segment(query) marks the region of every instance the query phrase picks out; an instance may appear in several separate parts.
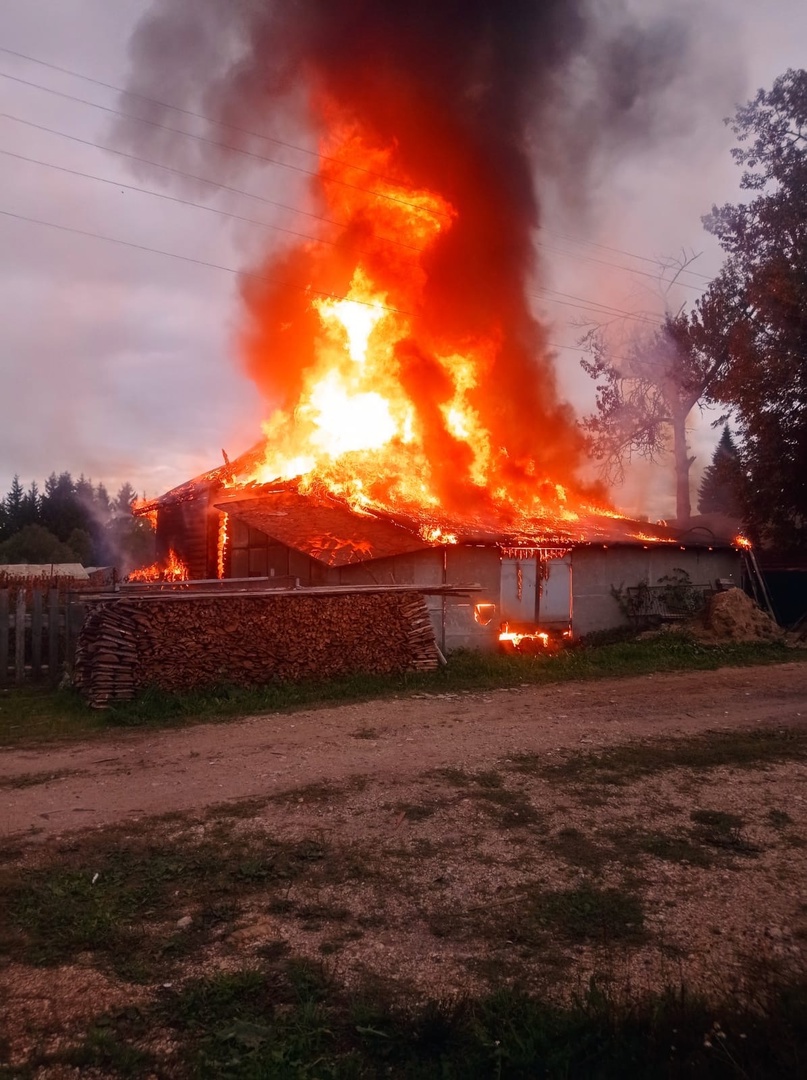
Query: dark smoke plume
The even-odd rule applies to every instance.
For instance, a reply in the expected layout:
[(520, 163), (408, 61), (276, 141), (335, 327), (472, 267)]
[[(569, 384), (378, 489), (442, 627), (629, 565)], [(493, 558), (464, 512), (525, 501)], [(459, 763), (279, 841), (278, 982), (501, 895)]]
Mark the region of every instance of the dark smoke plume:
[[(439, 390), (424, 359), (444, 339), (466, 340), (497, 327), (502, 344), (484, 391), (485, 418), (495, 442), (508, 447), (514, 469), (540, 445), (540, 467), (545, 475), (566, 476), (581, 452), (579, 433), (567, 408), (558, 401), (544, 332), (531, 313), (527, 290), (536, 272), (534, 234), (540, 219), (535, 177), (552, 178), (580, 193), (600, 157), (652, 135), (661, 90), (678, 76), (688, 48), (683, 19), (635, 23), (621, 2), (571, 0), (157, 0), (132, 38), (130, 90), (142, 98), (124, 97), (122, 107), (153, 123), (124, 122), (117, 136), (144, 156), (224, 181), (268, 166), (259, 157), (281, 157), (296, 167), (316, 169), (315, 160), (261, 138), (272, 135), (299, 144), (302, 130), (321, 122), (311, 101), (335, 101), (342, 117), (355, 116), (381, 146), (394, 145), (403, 172), (416, 188), (438, 192), (457, 209), (456, 221), (427, 256), (428, 286), (418, 320), (418, 340), (411, 342), (407, 391), (426, 406)], [(249, 370), (268, 397), (286, 406), (294, 401), (311, 336), (310, 297), (247, 279), (242, 290), (255, 322), (247, 344)], [(269, 262), (262, 271), (286, 281), (316, 280), (306, 252), (297, 250)], [(343, 274), (317, 281), (317, 288), (343, 290), (350, 276), (350, 245), (361, 248), (361, 222), (351, 222)], [(210, 119), (205, 125), (143, 98), (174, 104)], [(181, 138), (157, 125), (183, 126), (202, 134), (203, 140)], [(293, 366), (282, 360), (293, 350)]]

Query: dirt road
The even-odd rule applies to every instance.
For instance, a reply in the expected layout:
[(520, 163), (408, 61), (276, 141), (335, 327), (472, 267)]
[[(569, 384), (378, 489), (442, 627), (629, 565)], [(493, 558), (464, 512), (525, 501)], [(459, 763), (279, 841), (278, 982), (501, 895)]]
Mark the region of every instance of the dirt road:
[(795, 664), (674, 674), (460, 694), (423, 695), (293, 713), (263, 715), (225, 724), (198, 725), (180, 730), (106, 734), (82, 741), (0, 752), (0, 834), (46, 836), (173, 811), (198, 811), (216, 803), (272, 794), (322, 781), (338, 782), (357, 775), (399, 782), (437, 767), (484, 768), (501, 758), (524, 753), (547, 754), (575, 747), (754, 725), (807, 725), (807, 664)]

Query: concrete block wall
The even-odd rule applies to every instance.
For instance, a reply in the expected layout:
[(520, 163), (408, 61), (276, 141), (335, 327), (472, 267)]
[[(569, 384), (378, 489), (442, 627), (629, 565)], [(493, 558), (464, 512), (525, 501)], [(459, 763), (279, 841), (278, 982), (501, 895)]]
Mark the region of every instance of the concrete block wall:
[(611, 592), (611, 588), (635, 587), (643, 581), (652, 586), (658, 584), (658, 578), (670, 575), (677, 569), (685, 570), (694, 585), (714, 585), (717, 579), (731, 578), (739, 585), (741, 581), (741, 555), (733, 549), (681, 548), (677, 546), (645, 548), (625, 545), (619, 546), (576, 548), (572, 555), (573, 629), (576, 637), (625, 624), (626, 620)]

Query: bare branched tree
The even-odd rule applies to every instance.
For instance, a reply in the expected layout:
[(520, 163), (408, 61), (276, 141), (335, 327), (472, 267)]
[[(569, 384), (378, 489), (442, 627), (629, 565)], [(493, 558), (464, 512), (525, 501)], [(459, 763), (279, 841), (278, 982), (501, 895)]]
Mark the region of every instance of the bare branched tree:
[(661, 325), (649, 325), (647, 320), (634, 321), (620, 344), (615, 345), (614, 324), (591, 326), (580, 342), (593, 356), (580, 364), (597, 385), (596, 412), (582, 420), (593, 454), (600, 461), (602, 474), (611, 483), (622, 482), (626, 465), (635, 454), (653, 462), (672, 451), (676, 482), (676, 519), (683, 523), (691, 517), (690, 471), (695, 458), (688, 453), (686, 422), (694, 407), (702, 402), (721, 365), (707, 359), (691, 340), (690, 321), (682, 308), (673, 313), (669, 308), (670, 291), (697, 256), (685, 252), (678, 258), (659, 261), (659, 287), (667, 310)]

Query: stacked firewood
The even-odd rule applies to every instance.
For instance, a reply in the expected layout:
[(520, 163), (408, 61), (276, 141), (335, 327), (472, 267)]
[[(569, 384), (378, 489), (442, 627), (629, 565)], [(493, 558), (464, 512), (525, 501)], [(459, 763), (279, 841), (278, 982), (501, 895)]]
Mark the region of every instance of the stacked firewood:
[(139, 687), (138, 642), (138, 625), (130, 606), (113, 601), (92, 606), (85, 619), (77, 643), (73, 671), (73, 683), (92, 707), (105, 708), (110, 702), (132, 699)]
[(181, 594), (128, 597), (97, 603), (87, 617), (78, 642), (73, 680), (88, 702), (96, 707), (131, 698), (148, 685), (174, 692), (215, 685), (254, 685), (363, 673), (382, 674), (435, 669), (440, 658), (424, 597), (413, 591), (368, 591), (326, 595), (285, 594), (263, 595), (206, 595)]

